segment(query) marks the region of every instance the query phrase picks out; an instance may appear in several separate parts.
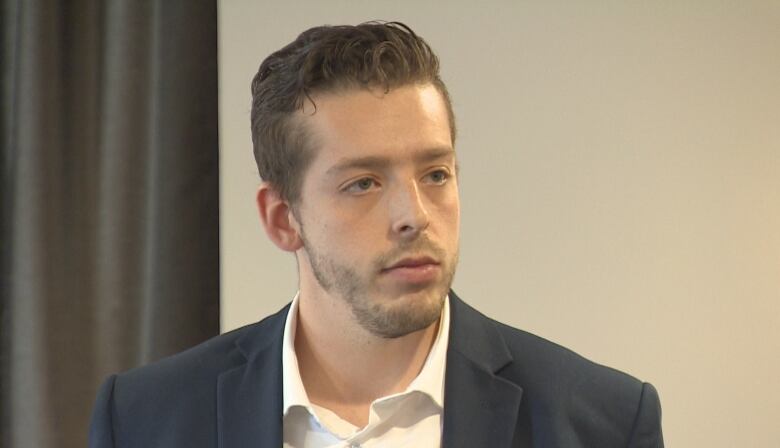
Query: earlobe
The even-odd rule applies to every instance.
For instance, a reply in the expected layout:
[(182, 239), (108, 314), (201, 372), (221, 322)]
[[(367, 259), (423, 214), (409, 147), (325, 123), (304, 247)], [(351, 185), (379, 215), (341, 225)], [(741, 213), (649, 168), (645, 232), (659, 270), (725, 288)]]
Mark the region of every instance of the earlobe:
[(264, 181), (258, 189), (256, 199), (260, 218), (264, 226), (266, 233), (271, 241), (283, 250), (293, 252), (301, 248), (303, 244), (298, 231), (298, 226), (292, 217), (292, 215), (289, 204), (279, 196), (278, 190), (268, 183)]

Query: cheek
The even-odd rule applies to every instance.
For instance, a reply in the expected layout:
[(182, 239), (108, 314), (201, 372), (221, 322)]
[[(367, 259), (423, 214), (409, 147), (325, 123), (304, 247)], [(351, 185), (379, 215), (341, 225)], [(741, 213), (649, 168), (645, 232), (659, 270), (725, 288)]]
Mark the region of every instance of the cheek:
[[(331, 249), (340, 258), (348, 258), (357, 259), (365, 256), (366, 251), (382, 237), (382, 218), (375, 213), (370, 213), (365, 211), (357, 212), (345, 207), (339, 209), (331, 208), (328, 212), (320, 214), (314, 224), (318, 227), (318, 235), (322, 244)], [(340, 209), (338, 213), (333, 212)]]
[(456, 251), (459, 244), (459, 236), (460, 214), (459, 202), (456, 195), (455, 199), (449, 197), (446, 201), (440, 199), (432, 210), (431, 217), (431, 232), (435, 239), (437, 239), (442, 246), (449, 251)]
[(449, 230), (457, 233), (459, 227), (460, 215), (460, 210), (459, 197), (456, 190), (438, 199), (435, 207), (441, 226)]
[(386, 226), (389, 219), (389, 211), (390, 207), (387, 201), (388, 197), (381, 195), (371, 195), (361, 198), (341, 198), (329, 202), (323, 219), (327, 219), (331, 231), (342, 239), (353, 240), (361, 236), (369, 236), (381, 231)]

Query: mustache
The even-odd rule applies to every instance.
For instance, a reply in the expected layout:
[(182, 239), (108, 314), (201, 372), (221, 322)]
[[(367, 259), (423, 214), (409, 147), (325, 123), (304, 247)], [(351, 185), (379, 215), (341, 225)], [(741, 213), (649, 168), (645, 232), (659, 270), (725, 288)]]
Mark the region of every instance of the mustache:
[(374, 266), (377, 270), (381, 270), (395, 262), (405, 257), (414, 256), (429, 256), (433, 258), (438, 262), (441, 263), (446, 261), (446, 252), (442, 248), (432, 241), (426, 236), (421, 236), (412, 241), (403, 243), (385, 253), (378, 256), (374, 261)]

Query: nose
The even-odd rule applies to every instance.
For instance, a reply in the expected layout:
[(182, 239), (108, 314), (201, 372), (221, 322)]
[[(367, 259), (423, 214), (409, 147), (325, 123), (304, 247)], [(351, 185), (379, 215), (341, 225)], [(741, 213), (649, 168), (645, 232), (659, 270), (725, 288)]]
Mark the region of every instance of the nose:
[(398, 190), (389, 203), (392, 219), (392, 230), (394, 234), (404, 239), (414, 239), (429, 226), (429, 213), (426, 207), (425, 200), (421, 193), (417, 182), (411, 182)]

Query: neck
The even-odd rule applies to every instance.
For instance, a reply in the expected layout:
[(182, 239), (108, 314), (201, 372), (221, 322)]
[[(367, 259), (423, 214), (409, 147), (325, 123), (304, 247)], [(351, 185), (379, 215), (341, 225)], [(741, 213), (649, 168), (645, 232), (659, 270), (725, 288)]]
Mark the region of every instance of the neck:
[(302, 381), (311, 402), (330, 409), (342, 418), (360, 427), (367, 423), (370, 404), (377, 398), (404, 391), (419, 373), (427, 357), (438, 330), (438, 321), (424, 329), (396, 338), (382, 338), (367, 331), (356, 322), (345, 300), (322, 292), (306, 291), (302, 288), (299, 298), (298, 321), (295, 340), (295, 349)]

